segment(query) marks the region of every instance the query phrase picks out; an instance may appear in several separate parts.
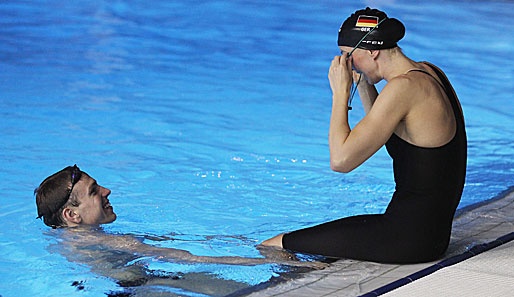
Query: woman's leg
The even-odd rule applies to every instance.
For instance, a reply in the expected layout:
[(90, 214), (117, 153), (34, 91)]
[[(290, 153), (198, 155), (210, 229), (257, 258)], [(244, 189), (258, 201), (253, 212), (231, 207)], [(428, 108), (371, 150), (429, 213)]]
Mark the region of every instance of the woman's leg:
[[(430, 232), (434, 228), (429, 220), (421, 220), (393, 218), (387, 215), (380, 215), (362, 215), (349, 217), (279, 235), (265, 241), (263, 245), (279, 247), (296, 252), (314, 254), (337, 258), (343, 258), (388, 263), (417, 263), (435, 260), (444, 250), (439, 247), (440, 238)], [(445, 230), (437, 230), (443, 232)]]
[(276, 236), (262, 242), (261, 244), (267, 246), (272, 246), (276, 247), (283, 248), (282, 241), (282, 239), (284, 235), (284, 233), (283, 233)]

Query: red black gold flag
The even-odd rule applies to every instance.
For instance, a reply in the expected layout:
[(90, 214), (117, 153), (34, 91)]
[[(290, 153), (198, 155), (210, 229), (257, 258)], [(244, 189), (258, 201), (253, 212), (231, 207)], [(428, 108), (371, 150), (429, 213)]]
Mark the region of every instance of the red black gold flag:
[(378, 22), (378, 17), (372, 16), (370, 16), (360, 15), (357, 21), (356, 26), (359, 27), (373, 27), (377, 26)]

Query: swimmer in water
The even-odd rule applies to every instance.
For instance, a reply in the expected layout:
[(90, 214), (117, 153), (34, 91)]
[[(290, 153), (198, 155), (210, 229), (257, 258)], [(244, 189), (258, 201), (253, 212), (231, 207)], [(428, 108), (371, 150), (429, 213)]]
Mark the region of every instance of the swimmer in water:
[[(389, 263), (411, 263), (431, 261), (443, 255), (449, 244), (453, 216), (461, 198), (466, 172), (467, 148), (465, 126), (461, 107), (453, 88), (443, 72), (431, 63), (413, 61), (403, 54), (397, 43), (404, 36), (405, 28), (399, 20), (388, 17), (383, 11), (368, 8), (354, 12), (339, 29), (338, 44), (341, 54), (333, 59), (328, 75), (333, 95), (329, 134), (330, 159), (332, 171), (347, 173), (359, 166), (385, 145), (392, 159), (396, 189), (384, 214), (352, 216), (276, 236), (261, 243), (294, 251), (334, 257)], [(348, 112), (351, 108), (352, 81), (357, 82), (357, 88), (366, 114), (352, 130), (348, 123)], [(374, 85), (382, 80), (388, 81), (379, 95)]]
[(260, 258), (196, 256), (185, 250), (158, 247), (143, 243), (141, 240), (131, 235), (114, 235), (103, 232), (96, 232), (99, 225), (111, 223), (115, 221), (117, 217), (109, 200), (110, 190), (98, 184), (97, 181), (81, 170), (76, 165), (67, 167), (45, 179), (35, 191), (38, 214), (38, 218), (42, 218), (45, 224), (53, 228), (65, 228), (69, 233), (63, 237), (73, 241), (75, 245), (90, 245), (97, 244), (109, 249), (117, 251), (137, 254), (141, 256), (155, 257), (164, 261), (177, 261), (243, 265), (257, 265), (269, 263), (274, 263), (300, 267), (323, 268), (326, 264), (314, 261), (296, 261), (293, 255), (260, 248), (260, 250), (266, 257)]

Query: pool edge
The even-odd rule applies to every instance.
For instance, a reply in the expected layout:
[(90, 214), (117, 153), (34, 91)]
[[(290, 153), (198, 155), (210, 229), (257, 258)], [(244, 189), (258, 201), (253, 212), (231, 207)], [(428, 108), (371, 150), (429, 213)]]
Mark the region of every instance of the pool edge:
[[(292, 292), (291, 288), (295, 288), (293, 282), (307, 278), (311, 272), (287, 274), (285, 274), (262, 283), (233, 293), (227, 296), (233, 297), (242, 296), (266, 296), (268, 295), (265, 291), (281, 285), (291, 283), (288, 289), (281, 292), (278, 290), (269, 295), (277, 296), (289, 296), (288, 292)], [(406, 280), (409, 275), (416, 274), (425, 270), (426, 275), (436, 271), (434, 268), (439, 263), (447, 261), (452, 258), (459, 259), (459, 254), (465, 254), (466, 252), (455, 255), (446, 255), (438, 261), (429, 263), (425, 263), (425, 267), (420, 269), (415, 269), (411, 271), (406, 276), (400, 277), (392, 281), (386, 282), (372, 289), (365, 290), (355, 294), (348, 292), (348, 294), (345, 293), (345, 288), (332, 288), (330, 293), (320, 293), (320, 296), (330, 296), (333, 294), (339, 296), (379, 296), (377, 295), (366, 295), (376, 290), (385, 287), (395, 282), (402, 282), (402, 286), (411, 282)], [(457, 210), (454, 219), (454, 223), (467, 215), (471, 215), (474, 211), (501, 201), (505, 199), (514, 201), (514, 186), (508, 186), (505, 190), (499, 193), (492, 198), (466, 206)], [(501, 236), (497, 236), (495, 239), (487, 241), (489, 245), (503, 236), (509, 236), (509, 232)], [(309, 294), (304, 294), (296, 291), (295, 296), (309, 296)], [(301, 285), (310, 289), (314, 289), (317, 286)], [(459, 226), (454, 226), (452, 233), (459, 229)], [(360, 263), (370, 263), (372, 262), (354, 261)], [(481, 244), (474, 247), (488, 245), (486, 244)], [(355, 285), (361, 287), (361, 282)], [(389, 290), (389, 291), (394, 289), (401, 286), (397, 286)], [(465, 260), (461, 255), (461, 261)], [(328, 289), (324, 286), (320, 287), (324, 289)], [(422, 277), (420, 273), (418, 279)], [(472, 239), (471, 236), (466, 239)], [(382, 277), (378, 275), (377, 279)], [(476, 240), (481, 241), (478, 237)], [(387, 293), (385, 291), (380, 294)], [(397, 265), (400, 266), (407, 266), (405, 265)]]

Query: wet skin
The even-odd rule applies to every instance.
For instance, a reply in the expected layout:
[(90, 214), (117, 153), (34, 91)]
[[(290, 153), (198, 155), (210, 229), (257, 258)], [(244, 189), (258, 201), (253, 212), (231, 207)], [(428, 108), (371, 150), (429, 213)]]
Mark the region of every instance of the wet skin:
[(116, 214), (115, 214), (108, 198), (111, 192), (110, 190), (97, 184), (96, 180), (85, 173), (83, 173), (81, 178), (75, 185), (73, 189), (73, 195), (77, 195), (76, 196), (80, 206), (68, 206), (63, 212), (63, 216), (66, 222), (69, 227), (80, 225), (95, 225), (111, 223), (116, 220)]

